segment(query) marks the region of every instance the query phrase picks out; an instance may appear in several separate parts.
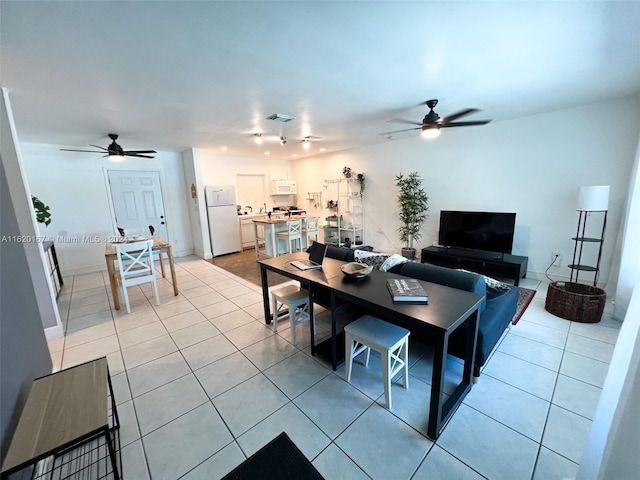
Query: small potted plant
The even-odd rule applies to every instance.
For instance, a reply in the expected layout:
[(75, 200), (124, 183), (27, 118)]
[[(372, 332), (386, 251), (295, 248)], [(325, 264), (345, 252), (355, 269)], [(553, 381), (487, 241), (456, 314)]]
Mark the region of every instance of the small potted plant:
[(400, 189), (397, 198), (400, 209), (399, 216), (402, 224), (398, 230), (400, 240), (406, 244), (402, 249), (402, 255), (409, 259), (415, 259), (415, 249), (413, 245), (414, 240), (419, 240), (421, 237), (420, 229), (427, 217), (427, 213), (429, 209), (427, 192), (422, 188), (422, 179), (417, 171), (406, 175), (399, 174), (396, 178), (396, 186)]
[(47, 227), (51, 222), (51, 217), (50, 208), (45, 204), (41, 200), (34, 196), (32, 196), (33, 207), (35, 211), (36, 215), (36, 220), (40, 223), (44, 223)]
[(358, 173), (356, 178), (357, 178), (358, 181), (360, 186), (360, 196), (362, 196), (365, 189), (365, 177), (363, 173)]
[(350, 179), (352, 176), (352, 171), (350, 167), (345, 166), (342, 171), (343, 174), (345, 178)]

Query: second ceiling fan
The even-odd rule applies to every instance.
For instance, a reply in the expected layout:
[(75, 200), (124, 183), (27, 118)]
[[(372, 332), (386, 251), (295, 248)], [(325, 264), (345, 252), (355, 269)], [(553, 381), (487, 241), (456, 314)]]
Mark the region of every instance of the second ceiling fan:
[(393, 122), (417, 125), (417, 127), (381, 133), (381, 135), (387, 135), (414, 130), (421, 130), (424, 137), (434, 137), (439, 135), (441, 127), (442, 128), (484, 125), (492, 120), (460, 121), (454, 121), (462, 117), (480, 110), (473, 108), (465, 109), (446, 117), (442, 118), (433, 110), (438, 102), (437, 98), (424, 102), (430, 109), (423, 119), (421, 123), (413, 121), (401, 119), (394, 119)]

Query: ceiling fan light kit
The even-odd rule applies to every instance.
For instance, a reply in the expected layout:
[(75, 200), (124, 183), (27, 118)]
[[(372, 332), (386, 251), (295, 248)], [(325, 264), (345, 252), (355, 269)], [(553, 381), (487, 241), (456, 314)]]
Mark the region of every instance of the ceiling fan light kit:
[(472, 108), (465, 109), (446, 117), (442, 118), (433, 110), (438, 103), (438, 99), (432, 99), (424, 102), (429, 109), (429, 111), (420, 123), (413, 121), (402, 119), (394, 120), (399, 123), (405, 123), (413, 125), (417, 125), (417, 127), (381, 133), (380, 135), (386, 135), (390, 140), (392, 134), (415, 130), (421, 130), (421, 136), (424, 138), (435, 138), (439, 136), (442, 128), (484, 125), (488, 123), (492, 120), (463, 121), (463, 122), (454, 121), (462, 117), (479, 111), (478, 109)]
[(423, 127), (422, 132), (421, 130), (421, 135), (423, 138), (430, 139), (437, 138), (441, 133), (441, 129), (437, 127)]

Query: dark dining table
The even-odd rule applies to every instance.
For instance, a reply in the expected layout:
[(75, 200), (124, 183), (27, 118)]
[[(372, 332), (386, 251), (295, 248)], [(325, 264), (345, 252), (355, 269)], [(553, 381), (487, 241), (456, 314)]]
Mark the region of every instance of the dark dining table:
[[(290, 264), (292, 260), (307, 259), (308, 253), (300, 252), (263, 260), (260, 263), (265, 319), (268, 325), (272, 320), (269, 305), (270, 301), (268, 275), (270, 271), (298, 281), (303, 288), (308, 290), (310, 301), (329, 309), (331, 313), (331, 337), (317, 345), (313, 328), (315, 320), (311, 309), (312, 328), (310, 328), (312, 354), (325, 356), (335, 371), (344, 355), (344, 332), (338, 332), (337, 317), (339, 312), (349, 309), (360, 312), (366, 312), (384, 320), (408, 328), (411, 332), (429, 341), (434, 349), (432, 377), (426, 380), (431, 383), (430, 405), (427, 432), (429, 437), (435, 440), (472, 387), (472, 376), (476, 345), (479, 313), (482, 296), (474, 293), (419, 280), (429, 297), (428, 304), (394, 302), (386, 286), (387, 280), (393, 278), (406, 278), (400, 275), (374, 270), (368, 276), (357, 280), (344, 275), (340, 268), (345, 262), (325, 257), (321, 270), (300, 270)], [(462, 378), (446, 401), (444, 392), (445, 376), (448, 360), (448, 340), (451, 334), (462, 327), (467, 337)]]

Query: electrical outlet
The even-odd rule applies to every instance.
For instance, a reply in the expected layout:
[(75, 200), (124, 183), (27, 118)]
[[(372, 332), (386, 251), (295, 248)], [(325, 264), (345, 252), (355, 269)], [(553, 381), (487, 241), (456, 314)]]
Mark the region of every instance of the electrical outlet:
[(562, 256), (562, 252), (560, 251), (553, 251), (552, 254), (552, 265), (555, 266), (560, 266), (561, 264)]

